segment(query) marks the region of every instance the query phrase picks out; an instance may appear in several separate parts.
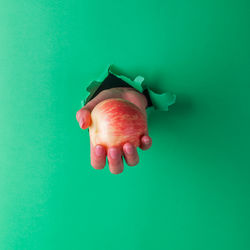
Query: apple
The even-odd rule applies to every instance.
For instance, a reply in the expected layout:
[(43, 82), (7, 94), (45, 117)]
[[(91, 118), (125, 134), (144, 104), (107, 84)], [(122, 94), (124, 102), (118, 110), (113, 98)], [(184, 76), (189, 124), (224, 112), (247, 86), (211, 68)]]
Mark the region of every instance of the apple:
[(95, 146), (98, 144), (103, 146), (107, 148), (110, 147), (119, 147), (122, 151), (122, 146), (128, 141), (136, 147), (140, 146), (140, 140), (143, 135), (147, 132), (147, 124), (146, 111), (145, 115), (138, 106), (126, 100), (119, 98), (110, 98), (112, 99), (107, 99), (97, 104), (91, 113), (91, 124), (89, 128), (90, 139), (92, 144)]

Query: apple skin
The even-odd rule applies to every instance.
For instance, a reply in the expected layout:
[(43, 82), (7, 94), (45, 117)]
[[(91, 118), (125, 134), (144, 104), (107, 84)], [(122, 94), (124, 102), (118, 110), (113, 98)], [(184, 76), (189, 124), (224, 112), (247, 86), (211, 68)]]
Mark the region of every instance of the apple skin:
[(103, 146), (107, 148), (110, 147), (117, 147), (122, 150), (123, 145), (127, 142), (131, 143), (137, 148), (140, 144), (140, 140), (143, 135), (147, 132), (147, 123), (146, 112), (144, 114), (139, 107), (128, 101), (120, 98), (110, 98), (112, 99), (107, 99), (97, 104), (91, 113), (91, 124), (89, 128), (90, 140), (94, 147), (98, 144)]

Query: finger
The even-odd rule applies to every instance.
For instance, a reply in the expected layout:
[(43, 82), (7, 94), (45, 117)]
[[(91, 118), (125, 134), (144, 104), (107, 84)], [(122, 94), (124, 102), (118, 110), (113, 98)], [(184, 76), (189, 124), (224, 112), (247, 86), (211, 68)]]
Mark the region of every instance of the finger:
[(107, 94), (106, 92), (102, 91), (103, 92), (99, 93), (96, 97), (91, 100), (83, 107), (77, 112), (76, 117), (76, 118), (79, 123), (79, 125), (82, 129), (86, 129), (90, 126), (91, 122), (91, 113), (95, 106), (100, 102), (108, 98), (108, 97), (112, 97), (112, 93), (111, 92)]
[(86, 108), (84, 107), (80, 109), (76, 114), (76, 118), (79, 123), (79, 125), (82, 129), (86, 129), (90, 126), (91, 122), (91, 114), (89, 110)]
[(103, 169), (105, 167), (106, 163), (106, 150), (104, 146), (98, 145), (94, 147), (91, 142), (91, 164), (93, 168), (98, 169)]
[(130, 166), (134, 166), (138, 164), (139, 162), (139, 158), (136, 147), (131, 144), (132, 143), (125, 143), (123, 146), (123, 150), (125, 159), (128, 165)]
[(152, 145), (152, 140), (148, 135), (144, 135), (143, 137), (142, 135), (140, 147), (142, 150), (146, 150), (149, 149)]
[(113, 174), (117, 174), (122, 173), (124, 167), (123, 162), (121, 150), (117, 148), (113, 147), (112, 147), (108, 149), (108, 154), (107, 152), (108, 157), (109, 167), (111, 173)]

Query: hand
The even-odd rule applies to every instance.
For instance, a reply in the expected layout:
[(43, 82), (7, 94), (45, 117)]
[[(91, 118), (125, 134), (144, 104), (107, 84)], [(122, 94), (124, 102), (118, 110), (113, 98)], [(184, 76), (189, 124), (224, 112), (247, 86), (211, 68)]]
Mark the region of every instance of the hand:
[[(123, 145), (123, 150), (113, 147), (107, 149), (101, 145), (97, 145), (95, 148), (90, 141), (91, 157), (91, 165), (96, 169), (103, 169), (106, 164), (106, 155), (108, 158), (109, 168), (111, 173), (116, 174), (122, 173), (124, 167), (122, 157), (123, 155), (127, 163), (130, 166), (134, 166), (138, 164), (139, 158), (137, 150), (135, 146), (128, 142)], [(86, 129), (90, 126), (91, 122), (91, 112), (98, 103), (106, 99), (115, 98), (121, 98), (126, 100), (134, 104), (141, 109), (141, 110), (146, 116), (146, 111), (147, 101), (146, 97), (142, 94), (131, 88), (118, 87), (105, 90), (101, 92), (94, 98), (90, 101), (83, 107), (77, 111), (76, 118), (79, 124), (82, 129)], [(152, 144), (152, 140), (149, 136), (147, 130), (147, 133), (141, 137), (141, 143), (139, 147), (143, 150), (146, 150), (150, 148)]]

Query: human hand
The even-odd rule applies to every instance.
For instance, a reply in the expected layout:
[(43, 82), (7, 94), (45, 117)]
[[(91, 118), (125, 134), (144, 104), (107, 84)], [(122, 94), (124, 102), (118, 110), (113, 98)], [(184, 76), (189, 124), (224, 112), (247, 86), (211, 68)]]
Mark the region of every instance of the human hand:
[[(128, 142), (123, 145), (122, 150), (116, 147), (112, 147), (106, 148), (104, 146), (100, 145), (93, 146), (90, 141), (91, 157), (91, 165), (96, 169), (103, 169), (106, 164), (106, 155), (108, 158), (109, 168), (111, 173), (116, 174), (122, 173), (124, 168), (122, 156), (125, 158), (126, 163), (130, 166), (134, 166), (138, 164), (139, 160), (137, 149), (134, 145)], [(147, 99), (144, 95), (131, 88), (118, 87), (120, 88), (113, 88), (105, 90), (101, 92), (94, 98), (90, 101), (83, 107), (77, 111), (76, 118), (79, 124), (82, 129), (86, 129), (90, 126), (91, 122), (91, 112), (97, 104), (107, 99), (114, 98), (121, 98), (126, 100), (136, 105), (142, 112), (146, 116)], [(152, 140), (149, 136), (147, 131), (141, 138), (139, 147), (143, 150), (146, 150), (150, 148), (152, 144)]]

